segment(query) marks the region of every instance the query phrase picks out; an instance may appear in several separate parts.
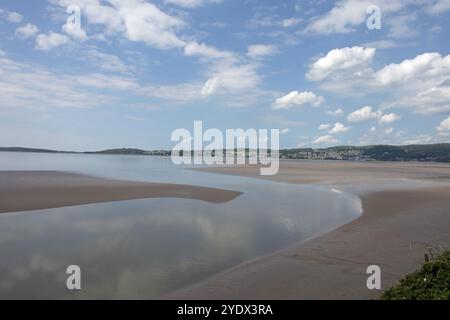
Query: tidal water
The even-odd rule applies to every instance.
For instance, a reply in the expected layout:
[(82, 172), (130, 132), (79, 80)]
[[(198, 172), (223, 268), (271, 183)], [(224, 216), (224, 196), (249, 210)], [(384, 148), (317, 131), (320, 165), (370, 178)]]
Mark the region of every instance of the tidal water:
[[(0, 299), (24, 298), (29, 299), (116, 299), (151, 299), (195, 283), (247, 260), (270, 254), (306, 239), (317, 236), (355, 219), (362, 212), (359, 199), (351, 195), (322, 187), (293, 185), (252, 178), (228, 176), (195, 171), (172, 165), (170, 158), (137, 156), (18, 153), (0, 153), (0, 170), (59, 170), (117, 179), (154, 182), (179, 183), (241, 191), (242, 195), (230, 202), (218, 204), (186, 199), (144, 199), (21, 212), (0, 214)], [(66, 288), (66, 267), (77, 264), (81, 269), (81, 290), (71, 291)]]

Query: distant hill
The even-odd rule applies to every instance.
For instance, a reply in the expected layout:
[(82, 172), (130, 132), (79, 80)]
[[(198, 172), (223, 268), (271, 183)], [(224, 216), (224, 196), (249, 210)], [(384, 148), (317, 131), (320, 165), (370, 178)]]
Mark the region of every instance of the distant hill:
[(445, 162), (450, 163), (450, 144), (444, 144), (416, 145), (397, 146), (387, 145), (359, 146), (340, 146), (321, 149), (296, 149), (280, 150), (280, 154), (281, 158), (292, 159), (301, 159), (340, 160), (379, 161), (414, 161)]
[(30, 148), (16, 147), (0, 147), (0, 152), (24, 152), (43, 153), (74, 153), (76, 152), (68, 151), (61, 151), (45, 149)]
[(126, 148), (123, 148), (119, 149), (111, 149), (99, 151), (89, 152), (83, 152), (86, 154), (114, 154), (133, 155), (148, 155), (149, 153), (149, 151), (141, 150), (142, 149)]
[[(450, 143), (445, 143), (441, 144), (417, 145), (396, 146), (388, 145), (356, 146), (339, 146), (321, 149), (303, 148), (280, 150), (280, 158), (285, 159), (333, 160), (372, 161), (407, 161), (430, 162), (441, 162), (450, 163)], [(0, 152), (30, 152), (53, 153), (70, 153), (93, 154), (102, 154), (164, 156), (170, 156), (171, 152), (163, 150), (155, 150), (149, 151), (132, 148), (111, 149), (99, 151), (83, 152), (59, 151), (55, 150), (13, 147), (4, 148), (0, 147)]]

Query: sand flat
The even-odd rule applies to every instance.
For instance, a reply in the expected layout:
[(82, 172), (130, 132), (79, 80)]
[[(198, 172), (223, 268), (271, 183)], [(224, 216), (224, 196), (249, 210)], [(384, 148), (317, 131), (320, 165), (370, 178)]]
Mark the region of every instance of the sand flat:
[(0, 213), (45, 209), (77, 205), (147, 198), (178, 198), (193, 199), (215, 203), (221, 203), (233, 200), (241, 194), (240, 192), (210, 188), (199, 187), (186, 185), (124, 181), (105, 179), (65, 172), (51, 171), (0, 171)]
[[(450, 183), (435, 187), (370, 192), (361, 196), (363, 215), (354, 221), (320, 237), (295, 245), (289, 249), (263, 258), (248, 262), (212, 277), (198, 284), (170, 294), (163, 298), (176, 299), (376, 299), (382, 291), (369, 291), (366, 286), (367, 275), (366, 268), (371, 264), (380, 265), (382, 273), (382, 290), (391, 286), (405, 275), (417, 269), (424, 260), (424, 254), (429, 246), (446, 248), (450, 248)], [(202, 169), (210, 172), (243, 175), (293, 183), (309, 183), (331, 185), (352, 185), (357, 188), (358, 183), (384, 182), (387, 187), (390, 182), (401, 179), (450, 182), (450, 166), (433, 164), (331, 162), (289, 161), (282, 161), (280, 173), (276, 176), (261, 177), (257, 167), (251, 166)]]
[(254, 165), (223, 167), (214, 167), (198, 169), (206, 172), (264, 178), (276, 181), (300, 184), (324, 184), (328, 185), (337, 184), (348, 184), (363, 183), (375, 181), (406, 179), (412, 179), (436, 181), (445, 181), (450, 182), (450, 164), (418, 163), (378, 162), (325, 161), (281, 160), (278, 174), (271, 176), (259, 176), (260, 168)]

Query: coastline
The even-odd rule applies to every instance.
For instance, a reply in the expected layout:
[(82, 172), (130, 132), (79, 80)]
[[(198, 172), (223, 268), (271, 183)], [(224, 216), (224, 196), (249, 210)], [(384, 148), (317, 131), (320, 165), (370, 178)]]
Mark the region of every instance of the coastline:
[[(392, 286), (404, 276), (416, 270), (423, 261), (428, 246), (439, 247), (448, 247), (450, 243), (450, 167), (445, 165), (422, 164), (362, 163), (299, 162), (282, 162), (280, 172), (277, 176), (263, 177), (258, 176), (258, 168), (250, 166), (199, 169), (206, 172), (257, 177), (290, 183), (307, 184), (317, 184), (346, 189), (360, 196), (363, 208), (363, 215), (351, 222), (321, 236), (302, 242), (287, 249), (259, 259), (247, 262), (186, 288), (170, 293), (162, 298), (169, 299), (350, 299), (376, 299), (382, 291)], [(369, 291), (366, 286), (366, 268), (373, 264), (381, 266), (382, 276), (382, 290)], [(391, 179), (408, 179), (409, 181), (396, 186), (389, 185)], [(360, 188), (362, 182), (370, 181), (369, 188), (365, 182), (364, 188)], [(411, 185), (411, 181), (421, 183)], [(435, 181), (446, 182), (436, 184)]]
[(52, 171), (0, 171), (0, 214), (13, 212), (55, 208), (105, 202), (119, 201), (148, 198), (178, 198), (195, 199), (215, 203), (222, 203), (231, 201), (242, 194), (238, 192), (218, 189), (175, 184), (150, 183), (126, 181), (106, 179), (66, 172)]

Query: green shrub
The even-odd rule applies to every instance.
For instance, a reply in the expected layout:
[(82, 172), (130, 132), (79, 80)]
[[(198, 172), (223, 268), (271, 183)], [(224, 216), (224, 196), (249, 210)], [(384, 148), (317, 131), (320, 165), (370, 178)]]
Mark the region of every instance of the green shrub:
[(447, 251), (436, 257), (433, 257), (421, 267), (421, 269), (403, 278), (398, 285), (385, 291), (381, 298), (387, 300), (450, 300), (450, 251)]

